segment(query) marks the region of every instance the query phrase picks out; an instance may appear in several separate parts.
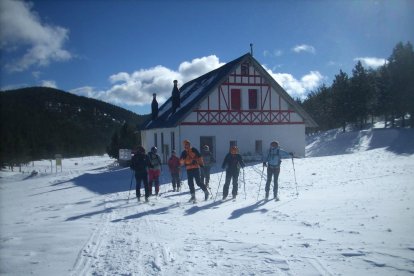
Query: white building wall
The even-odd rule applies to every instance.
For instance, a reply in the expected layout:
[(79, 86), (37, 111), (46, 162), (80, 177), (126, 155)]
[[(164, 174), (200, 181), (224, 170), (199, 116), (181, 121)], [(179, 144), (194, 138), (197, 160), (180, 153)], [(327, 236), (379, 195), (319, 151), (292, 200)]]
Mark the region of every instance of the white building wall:
[(295, 155), (300, 156), (305, 156), (305, 126), (301, 124), (295, 125), (268, 125), (261, 126), (257, 125), (249, 126), (230, 125), (226, 126), (180, 126), (182, 140), (189, 139), (194, 147), (200, 150), (200, 136), (215, 136), (216, 159), (221, 164), (225, 156), (229, 151), (230, 141), (236, 141), (241, 154), (250, 152), (251, 153), (255, 153), (255, 146), (256, 140), (262, 140), (262, 150), (265, 151), (269, 148), (271, 141), (275, 140), (279, 142), (281, 148), (289, 152), (295, 152)]
[[(158, 150), (158, 153), (161, 157), (163, 162), (165, 163), (171, 155), (171, 151), (175, 148), (177, 152), (181, 149), (180, 146), (180, 140), (179, 131), (178, 127), (176, 128), (150, 129), (150, 130), (141, 131), (141, 137), (142, 145), (148, 153), (153, 146), (157, 146)], [(174, 139), (171, 139), (172, 134), (170, 133), (174, 133)], [(156, 133), (157, 141), (155, 141), (155, 135)], [(162, 142), (162, 135), (163, 137), (163, 145)], [(164, 151), (163, 149), (164, 146)]]

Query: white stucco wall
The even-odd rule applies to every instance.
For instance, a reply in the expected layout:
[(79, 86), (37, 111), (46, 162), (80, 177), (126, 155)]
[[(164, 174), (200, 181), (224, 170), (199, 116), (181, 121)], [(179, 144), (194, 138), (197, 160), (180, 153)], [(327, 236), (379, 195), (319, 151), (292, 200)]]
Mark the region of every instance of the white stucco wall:
[(266, 151), (269, 147), (271, 141), (275, 140), (279, 141), (281, 147), (287, 151), (295, 152), (296, 155), (300, 156), (304, 156), (305, 152), (305, 125), (282, 125), (260, 126), (239, 126), (235, 125), (225, 126), (180, 126), (182, 140), (189, 139), (194, 147), (200, 149), (200, 136), (215, 136), (216, 158), (220, 163), (229, 150), (230, 141), (237, 141), (237, 146), (239, 147), (240, 153), (255, 152), (255, 144), (256, 140), (261, 140), (262, 142), (263, 151)]

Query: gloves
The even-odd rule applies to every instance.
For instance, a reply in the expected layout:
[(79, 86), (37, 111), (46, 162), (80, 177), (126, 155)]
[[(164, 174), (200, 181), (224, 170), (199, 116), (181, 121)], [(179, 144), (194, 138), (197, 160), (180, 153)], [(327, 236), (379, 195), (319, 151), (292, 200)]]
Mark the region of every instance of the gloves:
[(267, 167), (267, 163), (265, 162), (263, 162), (263, 167)]
[(292, 152), (289, 153), (293, 158), (294, 154), (293, 152)]
[(192, 165), (197, 165), (197, 161), (195, 160), (193, 160), (192, 163)]

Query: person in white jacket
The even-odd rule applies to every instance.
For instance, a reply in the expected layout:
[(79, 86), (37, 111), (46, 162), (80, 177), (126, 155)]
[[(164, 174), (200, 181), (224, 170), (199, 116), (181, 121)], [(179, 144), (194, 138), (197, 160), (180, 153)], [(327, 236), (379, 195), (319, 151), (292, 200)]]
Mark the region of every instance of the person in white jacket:
[(270, 185), (273, 176), (274, 183), (274, 187), (273, 192), (275, 200), (279, 200), (278, 195), (278, 179), (280, 171), (280, 167), (282, 160), (282, 158), (286, 157), (293, 156), (293, 154), (285, 151), (279, 147), (279, 143), (276, 141), (271, 141), (270, 148), (267, 153), (264, 157), (263, 166), (267, 168), (267, 180), (265, 188), (266, 195), (266, 199), (269, 199)]

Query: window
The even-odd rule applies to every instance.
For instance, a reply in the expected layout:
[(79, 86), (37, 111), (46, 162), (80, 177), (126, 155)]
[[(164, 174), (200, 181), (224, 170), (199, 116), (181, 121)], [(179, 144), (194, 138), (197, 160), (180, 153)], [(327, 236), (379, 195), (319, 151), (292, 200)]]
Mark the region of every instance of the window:
[(256, 140), (255, 143), (255, 152), (256, 154), (260, 154), (261, 156), (262, 152), (262, 140)]
[(164, 153), (164, 136), (162, 132), (161, 135), (161, 153)]
[(154, 133), (154, 146), (157, 147), (158, 146), (157, 139), (157, 133)]
[(171, 132), (171, 146), (172, 150), (175, 150), (175, 133), (173, 132)]
[(248, 90), (249, 102), (249, 109), (257, 109), (257, 90), (255, 89), (250, 89)]
[(231, 92), (231, 109), (236, 110), (240, 110), (241, 108), (241, 93), (240, 89), (232, 89)]
[(241, 75), (243, 76), (247, 76), (249, 73), (249, 64), (247, 63), (243, 64), (241, 66)]

